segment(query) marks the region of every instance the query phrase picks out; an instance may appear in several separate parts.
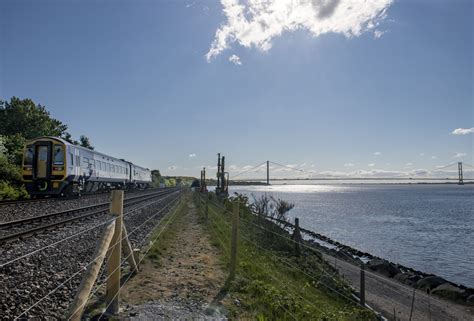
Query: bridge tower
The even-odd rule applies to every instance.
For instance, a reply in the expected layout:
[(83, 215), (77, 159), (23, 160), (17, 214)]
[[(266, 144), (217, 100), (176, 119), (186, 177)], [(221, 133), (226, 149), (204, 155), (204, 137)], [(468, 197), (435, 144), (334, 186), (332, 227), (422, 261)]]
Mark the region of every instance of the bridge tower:
[(269, 162), (267, 159), (266, 163), (267, 175), (266, 180), (266, 184), (269, 185), (270, 185), (270, 181), (269, 170)]
[(459, 178), (458, 185), (464, 185), (463, 178), (463, 173), (462, 162), (458, 162), (458, 176)]

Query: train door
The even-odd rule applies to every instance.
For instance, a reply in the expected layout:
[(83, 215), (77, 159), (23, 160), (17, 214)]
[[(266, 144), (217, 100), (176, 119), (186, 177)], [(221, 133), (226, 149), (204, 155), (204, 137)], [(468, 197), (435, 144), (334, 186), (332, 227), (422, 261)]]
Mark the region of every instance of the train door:
[(50, 175), (51, 167), (50, 147), (51, 143), (46, 143), (48, 144), (42, 144), (36, 145), (36, 159), (35, 178), (38, 179), (48, 179)]

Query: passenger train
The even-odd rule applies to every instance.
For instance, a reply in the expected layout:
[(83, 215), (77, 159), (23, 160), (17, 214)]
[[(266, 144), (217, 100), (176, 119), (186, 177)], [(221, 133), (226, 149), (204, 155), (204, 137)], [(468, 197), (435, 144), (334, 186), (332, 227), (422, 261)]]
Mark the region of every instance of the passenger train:
[(28, 192), (33, 196), (70, 196), (110, 189), (144, 189), (150, 187), (152, 180), (151, 171), (127, 161), (106, 155), (96, 151), (72, 144), (61, 138), (48, 136), (34, 139), (26, 143), (24, 151), (22, 170), (23, 179)]

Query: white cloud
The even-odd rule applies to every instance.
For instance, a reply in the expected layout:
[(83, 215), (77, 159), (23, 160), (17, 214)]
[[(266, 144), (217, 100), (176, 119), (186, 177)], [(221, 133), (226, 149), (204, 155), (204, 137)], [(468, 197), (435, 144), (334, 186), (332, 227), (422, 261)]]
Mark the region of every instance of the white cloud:
[(353, 167), (356, 165), (352, 163), (346, 163), (345, 165), (344, 163), (344, 167)]
[(170, 166), (166, 169), (171, 170), (175, 170), (179, 167), (175, 165), (171, 165), (173, 166)]
[(236, 65), (242, 65), (242, 63), (239, 56), (238, 56), (234, 54), (229, 57), (229, 61)]
[(378, 156), (382, 154), (381, 152), (374, 152), (373, 154), (376, 156)]
[(195, 158), (197, 155), (195, 153), (189, 154), (188, 158), (189, 157), (190, 158)]
[(374, 33), (374, 38), (377, 39), (381, 38), (382, 36), (385, 32), (386, 31), (375, 30)]
[(456, 135), (465, 135), (474, 133), (474, 127), (470, 128), (458, 128), (454, 130), (453, 130), (451, 134)]
[(255, 47), (263, 51), (269, 50), (272, 46), (273, 39), (279, 36), (284, 32), (290, 32), (302, 29), (308, 31), (315, 37), (329, 33), (336, 33), (341, 34), (348, 38), (359, 36), (365, 32), (373, 31), (376, 38), (380, 37), (383, 33), (377, 28), (382, 20), (387, 16), (386, 11), (394, 0), (363, 1), (357, 0), (276, 0), (270, 1), (252, 0), (242, 3), (238, 0), (221, 0), (224, 14), (228, 20), (215, 32), (215, 37), (205, 58), (209, 61), (236, 42), (240, 45), (248, 48)]
[(423, 157), (425, 154), (426, 153), (420, 153), (419, 156)]
[(431, 156), (432, 159), (437, 159), (437, 156)]
[(460, 152), (456, 153), (453, 157), (455, 158), (459, 158), (463, 157), (467, 155), (466, 153), (458, 153)]
[(405, 164), (406, 167), (410, 167), (413, 166), (413, 163), (410, 162)]
[(375, 165), (375, 163), (371, 163), (367, 165), (370, 167), (374, 167)]

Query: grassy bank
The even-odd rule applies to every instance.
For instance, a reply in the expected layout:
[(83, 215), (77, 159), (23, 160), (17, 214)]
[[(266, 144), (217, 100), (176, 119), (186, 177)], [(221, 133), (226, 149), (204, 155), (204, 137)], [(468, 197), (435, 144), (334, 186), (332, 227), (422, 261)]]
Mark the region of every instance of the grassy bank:
[[(331, 266), (327, 265), (317, 253), (303, 251), (300, 257), (295, 255), (294, 244), (287, 233), (273, 224), (254, 215), (247, 208), (242, 207), (240, 213), (238, 248), (238, 262), (235, 280), (226, 284), (227, 297), (222, 301), (228, 310), (231, 318), (243, 319), (247, 318), (263, 320), (309, 320), (375, 320), (375, 316), (370, 312), (358, 306), (352, 299), (349, 288), (337, 275)], [(231, 203), (221, 203), (215, 197), (208, 202), (209, 207), (206, 228), (214, 245), (221, 249), (221, 262), (228, 269), (230, 258), (231, 215)], [(205, 206), (199, 206), (203, 221), (205, 219)], [(199, 204), (198, 197), (195, 202)]]

